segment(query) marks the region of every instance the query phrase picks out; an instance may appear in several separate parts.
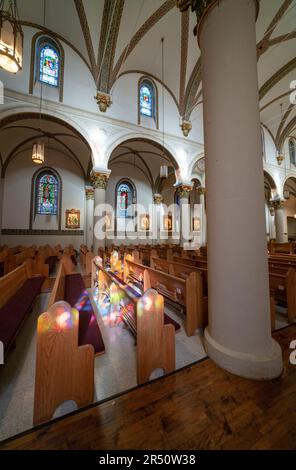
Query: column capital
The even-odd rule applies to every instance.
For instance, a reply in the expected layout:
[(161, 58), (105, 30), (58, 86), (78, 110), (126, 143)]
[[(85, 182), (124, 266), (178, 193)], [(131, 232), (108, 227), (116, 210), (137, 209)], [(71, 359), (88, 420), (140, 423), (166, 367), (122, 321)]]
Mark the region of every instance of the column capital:
[(94, 188), (90, 187), (87, 187), (85, 188), (86, 200), (90, 200), (94, 199)]
[(283, 209), (286, 201), (278, 199), (279, 200), (274, 200), (270, 201), (269, 205), (270, 207), (271, 208), (276, 210), (279, 209)]
[(92, 185), (94, 189), (102, 189), (106, 190), (107, 186), (107, 182), (109, 177), (109, 174), (94, 170), (93, 169), (90, 175)]
[(204, 195), (206, 192), (206, 188), (201, 186), (197, 188), (197, 192), (202, 195)]
[[(196, 13), (197, 23), (194, 29), (194, 35), (199, 35), (199, 30), (203, 20), (213, 6), (218, 4), (222, 0), (176, 0), (177, 8), (182, 12), (187, 11), (191, 6), (191, 11)], [(259, 0), (254, 0), (256, 7), (256, 20), (259, 12)], [(198, 40), (199, 43), (199, 37)]]
[(158, 205), (162, 203), (163, 201), (163, 197), (162, 195), (157, 193), (158, 194), (154, 194), (153, 197), (154, 203)]
[(192, 123), (189, 121), (187, 121), (183, 119), (182, 120), (180, 124), (180, 127), (182, 131), (184, 136), (187, 137), (192, 129)]
[(192, 185), (186, 184), (180, 184), (177, 188), (177, 192), (178, 192), (180, 199), (189, 199), (190, 193), (192, 189)]
[(97, 101), (97, 103), (101, 112), (106, 112), (108, 108), (112, 104), (112, 100), (111, 95), (103, 92), (97, 91), (95, 98)]

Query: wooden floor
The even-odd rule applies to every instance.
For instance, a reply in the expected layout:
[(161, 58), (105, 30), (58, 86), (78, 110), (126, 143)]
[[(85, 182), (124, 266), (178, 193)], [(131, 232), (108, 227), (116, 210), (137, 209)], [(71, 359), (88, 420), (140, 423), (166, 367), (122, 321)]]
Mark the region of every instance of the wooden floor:
[(268, 382), (256, 382), (237, 377), (220, 369), (209, 359), (165, 378), (149, 384), (110, 401), (45, 426), (2, 444), (0, 449), (170, 449), (296, 449), (296, 366), (289, 364), (289, 347), (291, 339), (296, 339), (296, 325), (278, 331), (275, 336), (283, 348), (285, 369), (281, 378)]

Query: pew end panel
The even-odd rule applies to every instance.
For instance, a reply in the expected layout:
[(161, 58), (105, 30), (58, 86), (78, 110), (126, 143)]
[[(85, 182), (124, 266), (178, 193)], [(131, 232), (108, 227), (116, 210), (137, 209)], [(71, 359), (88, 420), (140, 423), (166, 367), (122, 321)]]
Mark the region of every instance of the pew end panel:
[(39, 317), (37, 328), (37, 341), (34, 406), (34, 416), (33, 421), (35, 426), (50, 420), (58, 406), (68, 400), (72, 400), (80, 407), (92, 403), (94, 392), (94, 348), (90, 345), (78, 346), (78, 327), (79, 315), (77, 310), (73, 309), (65, 302), (58, 302)]
[(139, 385), (148, 381), (152, 372), (158, 368), (163, 369), (165, 373), (172, 372), (175, 368), (175, 330), (173, 325), (164, 325), (164, 304), (163, 297), (157, 293), (154, 289), (148, 289), (137, 303), (137, 378)]

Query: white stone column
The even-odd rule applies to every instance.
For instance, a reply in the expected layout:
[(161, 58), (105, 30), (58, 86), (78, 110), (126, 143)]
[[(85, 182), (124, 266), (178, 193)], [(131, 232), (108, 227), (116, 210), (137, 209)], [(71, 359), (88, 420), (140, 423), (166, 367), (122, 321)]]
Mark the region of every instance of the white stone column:
[(85, 188), (86, 198), (86, 226), (85, 231), (86, 229), (86, 244), (89, 250), (91, 251), (93, 246), (94, 232), (93, 234), (94, 212), (94, 189), (91, 187), (87, 187)]
[(274, 204), (275, 214), (275, 222), (276, 238), (276, 242), (279, 243), (284, 243), (288, 241), (288, 235), (287, 218), (285, 214), (284, 203), (284, 201), (274, 201), (273, 206)]
[(282, 355), (280, 346), (271, 336), (270, 306), (264, 206), (264, 186), (259, 112), (255, 23), (258, 3), (254, 0), (221, 0), (211, 2), (204, 14), (198, 28), (199, 44), (201, 48), (207, 191), (208, 284), (209, 294), (209, 323), (205, 333), (205, 347), (210, 358), (223, 368), (240, 376), (257, 379), (270, 379), (280, 375), (282, 368)]
[[(105, 216), (105, 211), (100, 210), (100, 215), (97, 215), (98, 208), (103, 206), (106, 202), (106, 191), (109, 174), (110, 173), (98, 171), (94, 169), (91, 174), (91, 179), (94, 190), (94, 220), (93, 225), (94, 229), (93, 246), (93, 251), (96, 256), (100, 247), (105, 247), (105, 227), (103, 223), (102, 225), (102, 220)], [(99, 222), (102, 228), (98, 230)]]
[(163, 196), (157, 193), (153, 195), (154, 206), (153, 217), (153, 238), (156, 243), (160, 243), (160, 239), (161, 219), (160, 221), (161, 215), (161, 208), (163, 200)]
[(206, 246), (207, 242), (206, 231), (206, 218), (205, 199), (205, 195), (206, 189), (203, 187), (199, 187), (198, 190), (200, 194), (200, 200), (202, 215), (201, 234), (201, 244), (202, 246)]
[(180, 185), (178, 188), (180, 204), (180, 245), (183, 247), (189, 246), (190, 235), (191, 229), (191, 210), (189, 202), (189, 198), (191, 190), (192, 190), (192, 186), (188, 185)]

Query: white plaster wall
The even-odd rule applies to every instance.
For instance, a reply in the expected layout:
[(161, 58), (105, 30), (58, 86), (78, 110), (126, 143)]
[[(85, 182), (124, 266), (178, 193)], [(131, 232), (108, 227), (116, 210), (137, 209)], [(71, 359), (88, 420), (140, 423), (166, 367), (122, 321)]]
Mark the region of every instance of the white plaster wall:
[[(31, 198), (31, 184), (33, 175), (38, 168), (37, 165), (31, 164), (31, 155), (30, 150), (25, 150), (16, 157), (9, 165), (5, 177), (5, 184), (3, 200), (3, 208), (2, 227), (6, 229), (29, 229)], [(85, 212), (85, 200), (84, 179), (77, 165), (70, 159), (56, 151), (50, 150), (46, 158), (46, 165), (56, 170), (59, 174), (62, 180), (62, 206), (61, 229), (65, 230), (65, 210), (75, 208), (80, 210), (81, 218), (81, 230), (84, 230)], [(28, 245), (33, 243), (42, 244), (51, 243), (72, 244), (78, 247), (83, 242), (84, 236), (35, 236), (15, 236), (3, 235), (2, 242), (11, 245), (22, 243)], [(33, 229), (54, 230), (58, 229), (58, 223), (57, 216), (44, 216), (38, 215), (33, 224)]]

